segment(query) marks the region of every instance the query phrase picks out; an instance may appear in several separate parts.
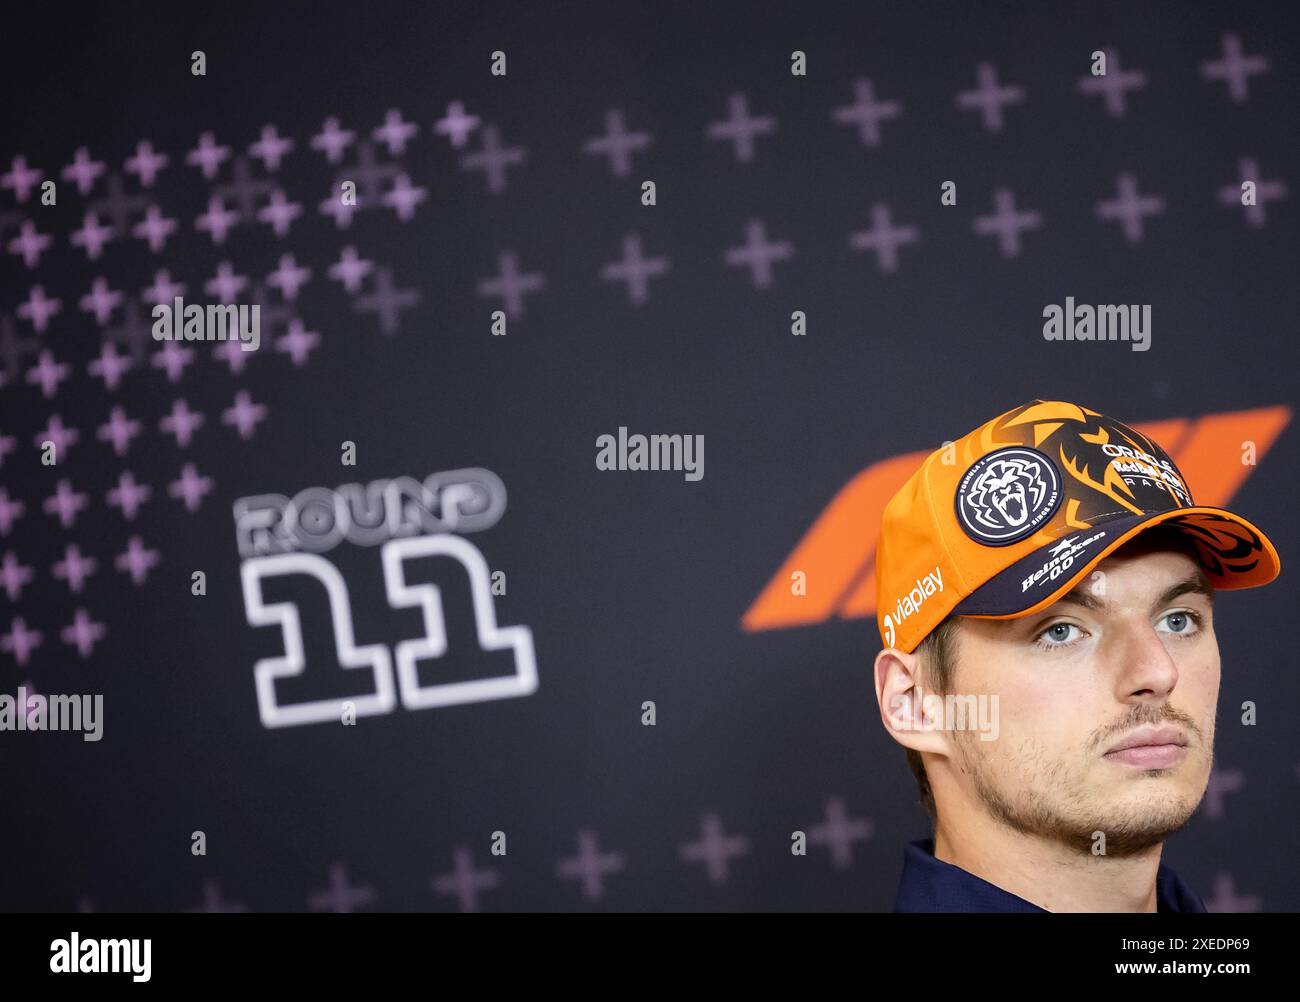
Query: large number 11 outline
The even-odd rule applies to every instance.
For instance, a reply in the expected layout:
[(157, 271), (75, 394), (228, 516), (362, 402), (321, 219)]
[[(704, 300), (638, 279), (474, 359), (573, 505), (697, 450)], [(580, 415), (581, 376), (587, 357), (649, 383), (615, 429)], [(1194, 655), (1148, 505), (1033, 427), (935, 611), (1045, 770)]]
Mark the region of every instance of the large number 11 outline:
[[(537, 673), (531, 632), (527, 626), (497, 626), (487, 563), (476, 547), (459, 536), (443, 534), (390, 541), (380, 551), (387, 597), (393, 608), (419, 607), (423, 610), (424, 637), (399, 642), (394, 648), (397, 668), (395, 686), (392, 657), (384, 644), (356, 646), (348, 588), (337, 568), (319, 555), (298, 553), (251, 558), (240, 568), (247, 620), (251, 626), (280, 625), (284, 644), (284, 654), (259, 660), (253, 667), (261, 723), (268, 728), (341, 720), (342, 699), (325, 699), (283, 706), (276, 699), (275, 680), (302, 674), (306, 666), (299, 610), (293, 602), (265, 604), (260, 583), (264, 578), (294, 574), (310, 576), (324, 585), (328, 596), (338, 662), (346, 669), (369, 667), (374, 678), (374, 692), (351, 698), (357, 716), (381, 715), (393, 711), (399, 694), (406, 709), (419, 709), (527, 695), (537, 690)], [(451, 556), (465, 567), (470, 585), (478, 643), (483, 650), (514, 649), (516, 671), (513, 675), (421, 686), (417, 677), (417, 660), (447, 655), (447, 632), (440, 587), (431, 583), (407, 585), (403, 565), (407, 559), (437, 555)]]

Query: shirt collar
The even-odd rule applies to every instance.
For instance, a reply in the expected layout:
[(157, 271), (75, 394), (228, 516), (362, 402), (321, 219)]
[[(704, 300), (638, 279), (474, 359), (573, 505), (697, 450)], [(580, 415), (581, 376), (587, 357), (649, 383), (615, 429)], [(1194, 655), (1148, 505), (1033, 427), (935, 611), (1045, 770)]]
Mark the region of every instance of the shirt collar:
[[(895, 903), (894, 912), (1042, 912), (1046, 910), (935, 856), (933, 838), (910, 842), (904, 849), (904, 863)], [(1158, 912), (1205, 912), (1206, 908), (1200, 898), (1169, 868), (1162, 864), (1158, 867), (1156, 885)]]

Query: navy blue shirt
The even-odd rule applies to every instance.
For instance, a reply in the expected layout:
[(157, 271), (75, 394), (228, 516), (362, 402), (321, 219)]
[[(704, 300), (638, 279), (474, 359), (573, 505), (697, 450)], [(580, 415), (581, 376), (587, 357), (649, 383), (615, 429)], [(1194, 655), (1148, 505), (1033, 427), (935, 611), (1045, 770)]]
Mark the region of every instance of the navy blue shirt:
[[(910, 842), (904, 849), (904, 863), (895, 903), (894, 912), (1046, 912), (1046, 910), (935, 856), (933, 838)], [(1169, 868), (1161, 864), (1158, 868), (1156, 882), (1157, 912), (1207, 912), (1198, 895)]]

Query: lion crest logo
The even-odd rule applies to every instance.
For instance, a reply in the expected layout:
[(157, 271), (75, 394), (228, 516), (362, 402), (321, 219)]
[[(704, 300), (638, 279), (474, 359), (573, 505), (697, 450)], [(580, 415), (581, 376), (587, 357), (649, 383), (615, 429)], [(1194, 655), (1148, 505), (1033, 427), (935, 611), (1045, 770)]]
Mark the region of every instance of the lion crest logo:
[(1055, 464), (1043, 453), (1027, 447), (1009, 447), (992, 452), (976, 461), (960, 480), (956, 495), (956, 513), (960, 524), (968, 536), (985, 545), (999, 546), (1012, 544), (1029, 536), (1054, 514), (1061, 501), (1061, 480)]

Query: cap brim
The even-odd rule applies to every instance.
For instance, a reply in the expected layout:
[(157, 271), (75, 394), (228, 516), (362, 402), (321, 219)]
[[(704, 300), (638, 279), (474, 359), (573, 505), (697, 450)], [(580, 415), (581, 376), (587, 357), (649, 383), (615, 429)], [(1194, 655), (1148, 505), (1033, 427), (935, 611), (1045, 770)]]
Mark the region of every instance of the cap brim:
[[(1195, 506), (1148, 514), (1127, 516), (1084, 528), (1033, 551), (982, 584), (953, 609), (952, 614), (985, 618), (1013, 618), (1032, 614), (1051, 605), (1083, 579), (1104, 558), (1140, 532), (1165, 522), (1194, 539), (1202, 568), (1215, 589), (1229, 590), (1255, 587), (1269, 583), (1280, 574), (1280, 559), (1274, 545), (1260, 529), (1244, 518), (1223, 508)], [(1053, 563), (1058, 564), (1056, 576), (1052, 577)]]

